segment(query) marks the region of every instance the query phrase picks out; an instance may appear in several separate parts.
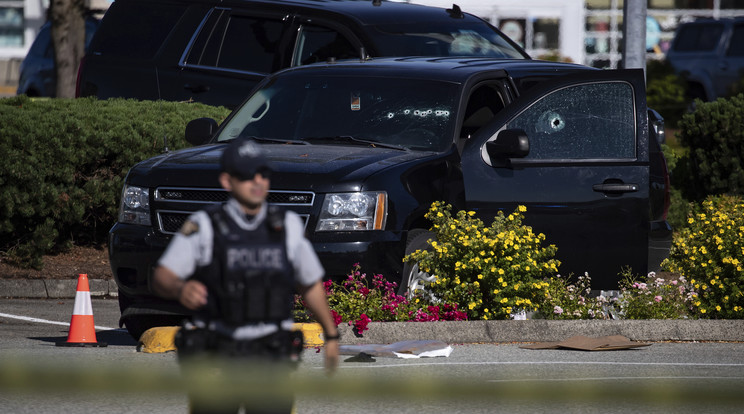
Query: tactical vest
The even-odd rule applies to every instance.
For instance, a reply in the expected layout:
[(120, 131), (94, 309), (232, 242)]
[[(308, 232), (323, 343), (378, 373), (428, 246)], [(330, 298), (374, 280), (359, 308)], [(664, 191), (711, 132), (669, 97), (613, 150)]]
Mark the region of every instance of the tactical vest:
[(256, 230), (248, 231), (242, 229), (227, 213), (221, 204), (206, 210), (212, 222), (214, 235), (214, 245), (211, 263), (197, 270), (195, 278), (205, 284), (208, 290), (208, 303), (205, 311), (208, 318), (220, 320), (232, 326), (240, 326), (248, 323), (265, 322), (278, 323), (292, 317), (294, 298), (294, 275), (287, 256), (286, 241), (286, 233), (284, 227), (284, 211), (274, 207), (270, 208), (264, 221)]

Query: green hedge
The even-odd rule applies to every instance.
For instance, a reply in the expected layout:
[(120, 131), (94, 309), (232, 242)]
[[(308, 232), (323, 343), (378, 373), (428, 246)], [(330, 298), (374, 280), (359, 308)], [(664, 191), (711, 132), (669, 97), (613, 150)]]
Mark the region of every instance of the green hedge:
[(19, 96), (0, 100), (0, 154), (5, 155), (0, 170), (0, 246), (4, 260), (19, 266), (41, 268), (41, 255), (64, 249), (72, 243), (87, 244), (103, 242), (110, 226), (115, 222), (123, 180), (129, 168), (140, 161), (162, 152), (166, 136), (169, 149), (174, 150), (188, 146), (184, 138), (184, 127), (189, 120), (200, 117), (211, 117), (221, 122), (230, 110), (193, 103), (139, 101), (119, 99), (97, 100), (92, 98), (74, 99), (35, 99)]
[(680, 123), (680, 133), (678, 137), (679, 143), (689, 150), (677, 163), (673, 176), (676, 185), (682, 192), (685, 199), (698, 202), (710, 195), (728, 194), (737, 195), (744, 195), (744, 95), (741, 94), (727, 99), (721, 98), (713, 102), (696, 101), (695, 111), (685, 115)]

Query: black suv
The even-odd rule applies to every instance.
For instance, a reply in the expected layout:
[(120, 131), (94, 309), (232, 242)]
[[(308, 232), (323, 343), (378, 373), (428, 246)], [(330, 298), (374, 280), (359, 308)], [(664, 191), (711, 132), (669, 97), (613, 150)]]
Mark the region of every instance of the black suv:
[(683, 75), (688, 83), (690, 97), (710, 101), (731, 95), (733, 91), (733, 87), (744, 79), (744, 16), (733, 19), (703, 19), (683, 24), (678, 27), (671, 48), (668, 52), (666, 57), (677, 73)]
[(121, 293), (122, 320), (134, 335), (157, 321), (154, 312), (184, 311), (174, 303), (164, 302), (150, 294), (151, 270), (165, 246), (191, 212), (228, 197), (217, 182), (219, 158), (228, 141), (241, 136), (253, 137), (274, 165), (269, 202), (291, 208), (305, 219), (307, 234), (330, 277), (344, 276), (357, 261), (366, 269), (407, 285), (415, 271), (400, 261), (405, 254), (427, 246), (429, 224), (424, 216), (433, 201), (443, 200), (457, 209), (473, 210), (489, 224), (499, 210), (512, 211), (519, 204), (527, 206), (526, 221), (558, 247), (562, 275), (590, 273), (594, 289), (617, 289), (618, 274), (625, 265), (642, 274), (659, 266), (671, 244), (671, 229), (666, 220), (669, 184), (666, 165), (658, 141), (664, 122), (646, 107), (644, 79), (642, 70), (603, 71), (572, 64), (539, 61), (474, 58), (388, 58), (312, 65), (284, 70), (265, 79), (242, 105), (219, 126), (211, 119), (195, 119), (186, 128), (186, 137), (195, 147), (156, 156), (133, 167), (126, 178), (119, 219), (110, 232), (110, 263)]
[(192, 100), (232, 108), (238, 105), (258, 82), (268, 74), (283, 68), (336, 59), (388, 56), (482, 56), (524, 59), (530, 58), (520, 47), (482, 19), (461, 12), (458, 7), (446, 9), (375, 0), (116, 0), (108, 10), (84, 60), (79, 74), (77, 96), (118, 97), (180, 101)]

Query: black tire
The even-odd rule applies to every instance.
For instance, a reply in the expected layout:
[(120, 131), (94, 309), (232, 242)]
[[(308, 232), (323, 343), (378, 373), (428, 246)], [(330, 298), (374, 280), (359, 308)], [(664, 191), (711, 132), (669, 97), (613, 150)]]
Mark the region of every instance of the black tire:
[[(423, 229), (413, 229), (408, 232), (408, 236), (406, 244), (405, 255), (406, 256), (418, 250), (431, 250), (432, 246), (427, 242), (431, 239), (436, 239), (434, 233)], [(413, 262), (405, 262), (403, 268), (401, 275), (401, 282), (397, 293), (402, 296), (407, 295), (408, 288), (412, 273), (417, 267), (417, 263)]]
[[(164, 326), (179, 326), (185, 318), (184, 316), (168, 314), (142, 314), (140, 315), (130, 315), (123, 319), (123, 325), (134, 339), (138, 341), (142, 334), (150, 328)], [(133, 300), (119, 291), (118, 300), (121, 313), (135, 302)]]

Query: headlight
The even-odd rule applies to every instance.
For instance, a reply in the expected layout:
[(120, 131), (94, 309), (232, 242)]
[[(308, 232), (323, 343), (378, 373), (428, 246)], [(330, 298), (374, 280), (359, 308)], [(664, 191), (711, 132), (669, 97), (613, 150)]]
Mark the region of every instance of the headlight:
[(138, 187), (125, 185), (122, 193), (119, 217), (119, 223), (146, 225), (151, 226), (149, 200), (149, 189)]
[(316, 231), (343, 231), (366, 230), (382, 230), (385, 226), (387, 211), (387, 197), (385, 192), (359, 192), (355, 193), (335, 193), (326, 195), (321, 211)]

